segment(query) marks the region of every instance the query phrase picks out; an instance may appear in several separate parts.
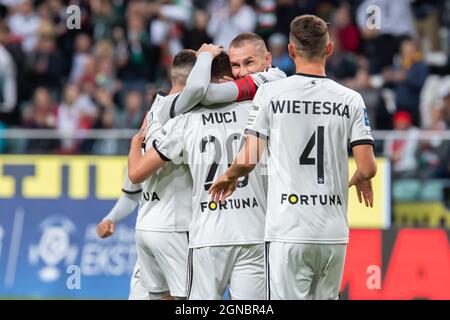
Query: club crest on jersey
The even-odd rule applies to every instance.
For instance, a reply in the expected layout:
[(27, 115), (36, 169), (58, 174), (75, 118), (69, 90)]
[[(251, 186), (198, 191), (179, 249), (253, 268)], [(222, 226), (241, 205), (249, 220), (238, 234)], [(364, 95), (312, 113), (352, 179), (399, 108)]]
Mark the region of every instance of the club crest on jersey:
[(302, 195), (282, 193), (281, 196), (281, 204), (301, 205), (343, 205), (340, 195)]
[(202, 213), (206, 210), (212, 211), (216, 211), (218, 209), (222, 211), (223, 210), (252, 208), (259, 207), (257, 200), (253, 197), (254, 198), (238, 199), (228, 199), (226, 200), (222, 203), (218, 203), (214, 201), (208, 201), (210, 202), (205, 201), (201, 202), (200, 205)]

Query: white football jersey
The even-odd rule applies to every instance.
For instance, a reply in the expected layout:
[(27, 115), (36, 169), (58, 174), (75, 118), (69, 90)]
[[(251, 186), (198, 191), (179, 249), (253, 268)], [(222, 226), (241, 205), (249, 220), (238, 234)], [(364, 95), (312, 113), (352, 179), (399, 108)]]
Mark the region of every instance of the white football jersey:
[(347, 216), (348, 184), (348, 148), (360, 144), (373, 144), (367, 112), (361, 95), (327, 78), (302, 74), (297, 74), (287, 78), (261, 85), (253, 101), (253, 106), (250, 112), (246, 133), (268, 139), (268, 208), (266, 222), (266, 241), (278, 241), (308, 243), (347, 243), (349, 234)]
[[(171, 162), (159, 170), (143, 183), (143, 190), (138, 212), (136, 227), (138, 230), (170, 232), (177, 231), (188, 231), (192, 215), (192, 179), (187, 165), (177, 165)], [(153, 142), (160, 134), (162, 127), (170, 117), (170, 111), (178, 94), (166, 95), (168, 96), (157, 95), (153, 104), (147, 116), (147, 121), (148, 127), (145, 142), (146, 150), (149, 150)]]
[(225, 172), (243, 145), (245, 125), (247, 121), (251, 102), (229, 104), (218, 108), (199, 108), (171, 120), (164, 126), (162, 138), (156, 143), (156, 149), (163, 158), (170, 159), (174, 162), (181, 162), (188, 163), (193, 179), (193, 217), (190, 229), (190, 248), (209, 246), (249, 244), (263, 243), (266, 205), (266, 199), (259, 164), (249, 176), (242, 177), (239, 181), (237, 190), (222, 204), (213, 201), (207, 191), (215, 180)]
[(261, 72), (257, 72), (250, 74), (250, 75), (254, 81), (255, 85), (258, 87), (264, 83), (270, 82), (276, 80), (284, 78), (286, 78), (286, 74), (280, 69), (277, 67), (270, 67)]

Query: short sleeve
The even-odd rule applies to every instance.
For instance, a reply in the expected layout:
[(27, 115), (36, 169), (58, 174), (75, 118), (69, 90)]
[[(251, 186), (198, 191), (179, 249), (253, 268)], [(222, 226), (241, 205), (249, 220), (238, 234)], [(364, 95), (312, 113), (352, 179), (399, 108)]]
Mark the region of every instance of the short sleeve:
[(262, 84), (284, 78), (286, 77), (286, 75), (283, 71), (278, 68), (271, 67), (261, 72), (256, 72), (252, 74), (251, 75), (255, 85), (259, 88)]
[(180, 115), (170, 120), (164, 125), (155, 138), (152, 143), (153, 146), (163, 160), (167, 161), (178, 162), (183, 159), (182, 158), (184, 146), (184, 138), (185, 126), (187, 122), (188, 115)]
[(254, 99), (250, 110), (246, 127), (245, 133), (248, 134), (254, 135), (260, 138), (267, 140), (269, 136), (269, 116), (268, 114), (270, 110), (269, 107), (269, 102), (265, 96), (266, 87), (262, 86), (257, 92)]
[(368, 113), (363, 100), (361, 96), (359, 96), (356, 103), (357, 105), (355, 110), (352, 114), (351, 120), (351, 124), (349, 140), (351, 148), (358, 145), (365, 144), (374, 145), (374, 140), (372, 136), (369, 118)]
[(155, 111), (151, 110), (147, 113), (147, 127), (146, 136), (144, 141), (145, 151), (148, 151), (151, 147), (153, 143), (153, 141), (159, 134), (162, 128), (162, 125), (159, 117)]

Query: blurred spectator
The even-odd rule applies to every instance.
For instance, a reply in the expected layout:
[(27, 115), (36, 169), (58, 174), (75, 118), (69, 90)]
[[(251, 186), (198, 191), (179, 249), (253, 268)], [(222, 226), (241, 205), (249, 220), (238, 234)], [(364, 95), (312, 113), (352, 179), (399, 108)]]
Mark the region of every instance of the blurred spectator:
[(357, 10), (357, 23), (364, 40), (364, 51), (370, 61), (371, 73), (380, 73), (383, 67), (391, 65), (395, 54), (398, 50), (398, 42), (404, 37), (416, 37), (416, 31), (414, 26), (412, 13), (409, 0), (364, 0)]
[(276, 11), (277, 5), (277, 0), (265, 0), (256, 2), (257, 23), (255, 32), (260, 35), (263, 39), (267, 39), (274, 31), (277, 21)]
[(315, 14), (317, 7), (318, 3), (315, 1), (310, 1), (300, 0), (302, 1), (294, 0), (277, 0), (277, 6), (275, 10), (276, 18), (277, 19), (275, 27), (275, 31), (289, 36), (290, 28), (290, 24), (293, 19), (297, 16), (304, 14)]
[(443, 87), (441, 93), (442, 101), (442, 105), (441, 109), (442, 111), (441, 116), (442, 114), (442, 120), (444, 123), (447, 129), (450, 129), (450, 84), (447, 84), (447, 85)]
[[(92, 104), (99, 115), (92, 114), (91, 120), (93, 129), (111, 129), (116, 127), (117, 119), (117, 107), (114, 102), (112, 94), (106, 87), (97, 87), (95, 91), (95, 98), (94, 96), (95, 103), (91, 100), (89, 96), (85, 95), (87, 102)], [(116, 149), (119, 145), (115, 139), (106, 139), (103, 144), (102, 139), (84, 139), (80, 146), (80, 152), (90, 154), (88, 153), (101, 154), (107, 154), (105, 150), (106, 146), (108, 146), (108, 151), (114, 145)], [(107, 117), (104, 113), (108, 113)]]
[(392, 125), (391, 116), (386, 109), (385, 104), (380, 91), (372, 86), (370, 79), (370, 75), (368, 69), (362, 66), (358, 68), (355, 78), (346, 82), (349, 87), (361, 94), (365, 103), (368, 113), (372, 129), (392, 129)]
[(5, 22), (0, 22), (0, 46), (4, 48), (10, 55), (13, 60), (14, 61), (6, 66), (2, 66), (1, 69), (8, 74), (8, 68), (15, 68), (15, 76), (14, 80), (16, 85), (15, 90), (10, 90), (2, 93), (4, 94), (3, 99), (5, 99), (5, 95), (9, 96), (8, 100), (14, 95), (16, 101), (15, 105), (10, 111), (6, 112), (0, 111), (0, 122), (4, 122), (7, 126), (12, 125), (20, 125), (20, 108), (16, 107), (25, 101), (28, 101), (30, 97), (26, 95), (26, 91), (24, 86), (17, 85), (24, 83), (25, 55), (18, 38), (10, 33), (8, 27)]
[(139, 128), (141, 124), (144, 117), (143, 97), (140, 91), (130, 91), (126, 93), (126, 97), (125, 108), (121, 115), (119, 118), (118, 128)]
[(38, 39), (37, 34), (38, 30), (41, 20), (35, 13), (32, 0), (22, 0), (16, 8), (16, 12), (9, 18), (9, 26), (12, 34), (22, 37), (22, 47), (25, 52), (30, 52), (36, 47)]
[(215, 8), (212, 10), (210, 20), (207, 29), (208, 33), (213, 39), (214, 44), (223, 46), (225, 50), (227, 50), (232, 39), (236, 37), (239, 34), (245, 32), (253, 32), (256, 25), (256, 14), (253, 8), (247, 5), (244, 0), (229, 0), (228, 5), (216, 10)]
[(113, 61), (110, 57), (106, 59), (101, 59), (98, 63), (98, 71), (95, 78), (95, 84), (100, 88), (106, 89), (109, 93), (114, 95), (118, 90), (120, 85), (116, 79)]
[(144, 101), (145, 110), (149, 110), (152, 105), (157, 93), (159, 92), (164, 95), (166, 94), (163, 91), (156, 87), (152, 85), (148, 85), (146, 88), (145, 94)]
[(393, 166), (393, 175), (397, 178), (406, 178), (415, 177), (417, 174), (416, 170), (418, 166), (416, 155), (418, 148), (418, 138), (419, 130), (412, 125), (412, 119), (410, 114), (404, 111), (400, 111), (395, 114), (393, 119), (394, 123), (394, 129), (405, 132), (404, 138), (385, 141), (385, 155), (391, 159)]
[(110, 110), (114, 112), (118, 109), (115, 103), (112, 95), (108, 88), (104, 87), (99, 87), (96, 91), (95, 102), (100, 112), (104, 112), (106, 110)]
[(439, 10), (440, 10), (438, 1), (422, 0), (413, 0), (412, 5), (415, 18), (415, 22), (417, 30), (419, 37), (419, 43), (423, 52), (437, 51), (441, 51), (441, 46), (439, 24)]
[[(87, 98), (83, 98), (77, 85), (73, 84), (69, 84), (64, 88), (63, 102), (59, 105), (57, 113), (57, 128), (64, 133), (73, 134), (78, 129), (86, 129), (91, 127), (97, 113), (94, 105), (86, 103)], [(72, 138), (67, 138), (62, 140), (61, 151), (63, 153), (77, 153), (80, 142)]]
[(35, 84), (46, 87), (52, 90), (52, 95), (58, 96), (61, 88), (62, 68), (62, 58), (59, 53), (54, 39), (51, 34), (42, 34), (39, 38), (36, 49), (31, 52), (28, 57), (26, 70), (27, 84), (31, 86), (30, 90), (33, 90)]
[[(27, 128), (38, 129), (56, 129), (56, 124), (57, 106), (52, 99), (48, 89), (40, 87), (35, 90), (32, 104), (24, 109), (23, 114), (23, 126)], [(55, 151), (58, 147), (59, 144), (57, 140), (53, 139), (30, 139), (27, 144), (26, 148), (27, 152), (34, 153), (38, 153), (44, 150), (51, 152)]]
[(355, 53), (358, 51), (360, 44), (360, 37), (359, 32), (357, 27), (353, 24), (349, 4), (343, 4), (335, 11), (332, 24), (335, 31), (336, 38), (339, 43), (342, 50)]
[[(136, 129), (140, 127), (145, 115), (145, 111), (143, 105), (143, 97), (139, 91), (129, 91), (126, 95), (126, 100), (125, 109), (122, 111), (117, 120), (117, 128), (124, 129)], [(125, 140), (121, 140), (119, 146), (120, 150), (125, 150), (125, 152), (129, 150), (129, 139)]]
[(402, 43), (399, 58), (392, 67), (386, 68), (383, 72), (384, 81), (389, 85), (392, 85), (395, 91), (397, 110), (404, 110), (409, 112), (412, 116), (414, 125), (420, 125), (420, 113), (419, 109), (420, 95), (421, 90), (428, 75), (428, 68), (422, 59), (422, 56), (418, 49), (415, 41), (411, 39), (405, 39)]
[(95, 88), (95, 84), (97, 72), (97, 61), (93, 55), (87, 55), (85, 61), (83, 69), (77, 82), (76, 83), (82, 86), (82, 91), (86, 92), (92, 96), (94, 94)]
[(145, 30), (144, 19), (139, 15), (130, 15), (127, 20), (127, 29), (126, 38), (127, 42), (126, 53), (122, 53), (122, 58), (120, 67), (118, 71), (119, 78), (123, 80), (124, 90), (134, 89), (144, 92), (144, 87), (146, 82), (154, 81), (154, 74), (158, 61), (157, 48), (152, 46), (149, 41), (149, 36)]
[(75, 51), (73, 55), (73, 60), (69, 78), (70, 82), (79, 83), (84, 72), (86, 61), (90, 55), (91, 47), (91, 40), (89, 35), (81, 33), (76, 36), (75, 41)]
[(289, 55), (287, 51), (287, 46), (288, 40), (286, 36), (280, 33), (276, 33), (268, 38), (269, 49), (272, 55), (272, 65), (278, 67), (283, 71), (289, 76), (296, 72), (295, 65)]
[(207, 33), (206, 29), (208, 22), (208, 18), (207, 13), (203, 10), (195, 10), (194, 17), (194, 25), (192, 28), (188, 28), (185, 32), (182, 41), (184, 48), (189, 49), (198, 50), (203, 43), (212, 43), (212, 39)]
[(355, 76), (358, 66), (358, 59), (356, 55), (350, 52), (348, 52), (342, 49), (341, 43), (337, 35), (337, 29), (330, 29), (330, 40), (334, 43), (333, 49), (333, 53), (327, 60), (326, 64), (326, 68), (327, 76), (338, 81), (347, 81)]
[(16, 69), (14, 60), (8, 50), (3, 46), (5, 33), (2, 31), (0, 31), (0, 113), (10, 113), (16, 107), (17, 97)]
[[(450, 141), (442, 139), (440, 133), (447, 128), (446, 124), (443, 117), (443, 113), (444, 109), (432, 108), (431, 113), (432, 125), (429, 129), (433, 130), (432, 135), (428, 137), (428, 139), (421, 141), (420, 145), (419, 160), (420, 169), (419, 172), (420, 177), (425, 179), (450, 177)], [(449, 101), (450, 99), (450, 91), (449, 93)]]
[(111, 0), (91, 0), (89, 1), (92, 12), (91, 22), (94, 27), (93, 37), (95, 40), (108, 39), (112, 39), (112, 34), (113, 26), (119, 21), (115, 14), (113, 5)]
[(172, 57), (183, 48), (180, 41), (181, 36), (179, 27), (190, 27), (190, 23), (192, 12), (191, 2), (187, 0), (183, 0), (181, 1), (160, 1), (164, 3), (153, 2), (148, 5), (148, 9), (149, 13), (153, 18), (150, 23), (150, 37), (153, 45), (162, 45), (167, 46), (168, 52)]
[[(95, 154), (106, 155), (115, 155), (119, 153), (119, 145), (120, 145), (116, 139), (109, 139), (106, 137), (103, 139), (97, 139), (94, 143), (92, 149), (89, 151)], [(101, 116), (98, 127), (100, 129), (115, 129), (115, 115), (114, 110), (110, 109), (105, 109)]]
[(32, 104), (24, 109), (23, 114), (23, 125), (28, 128), (43, 128), (47, 129), (56, 127), (56, 122), (57, 106), (53, 100), (47, 88), (39, 87), (35, 90)]

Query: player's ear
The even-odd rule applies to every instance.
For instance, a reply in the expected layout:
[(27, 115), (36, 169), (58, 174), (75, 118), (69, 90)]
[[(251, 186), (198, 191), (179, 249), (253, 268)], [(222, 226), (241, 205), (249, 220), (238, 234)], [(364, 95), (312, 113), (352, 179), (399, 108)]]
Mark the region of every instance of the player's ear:
[(267, 66), (271, 66), (272, 64), (272, 54), (270, 52), (266, 52), (265, 57), (266, 62)]
[(289, 55), (292, 60), (295, 60), (296, 56), (296, 54), (295, 49), (291, 43), (288, 43), (288, 51)]
[(331, 55), (333, 53), (333, 49), (334, 47), (333, 42), (330, 41), (327, 45), (326, 49), (325, 54), (327, 57)]

